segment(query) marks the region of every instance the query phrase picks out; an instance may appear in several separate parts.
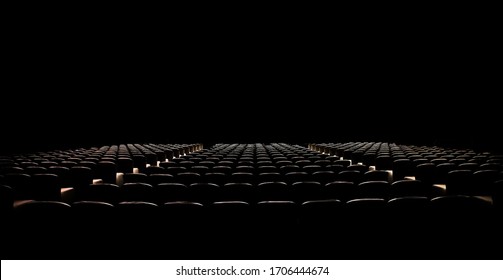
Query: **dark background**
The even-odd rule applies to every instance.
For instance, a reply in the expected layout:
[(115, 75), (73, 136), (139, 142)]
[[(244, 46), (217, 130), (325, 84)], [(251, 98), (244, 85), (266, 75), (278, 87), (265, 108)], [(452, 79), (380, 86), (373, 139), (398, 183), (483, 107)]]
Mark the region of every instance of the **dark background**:
[(494, 37), (472, 28), (420, 30), (367, 30), (360, 32), (318, 32), (314, 30), (281, 31), (228, 33), (200, 28), (178, 33), (173, 30), (161, 34), (135, 30), (123, 31), (103, 29), (93, 34), (84, 28), (67, 32), (58, 25), (56, 29), (31, 27), (14, 34), (8, 45), (11, 49), (1, 104), (1, 153), (6, 153), (134, 142), (200, 142), (210, 144), (218, 142), (288, 142), (292, 143), (358, 141), (387, 141), (406, 144), (437, 145), (500, 151), (501, 109), (496, 97), (501, 90), (494, 70), (498, 62)]

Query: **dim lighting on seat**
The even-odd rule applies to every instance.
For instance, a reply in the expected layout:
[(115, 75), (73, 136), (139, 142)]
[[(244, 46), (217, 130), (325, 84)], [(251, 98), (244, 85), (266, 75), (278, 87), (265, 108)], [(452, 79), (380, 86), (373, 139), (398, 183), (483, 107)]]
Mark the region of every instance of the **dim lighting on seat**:
[(390, 180), (393, 181), (393, 170), (386, 170), (386, 172), (388, 172)]
[(120, 186), (122, 186), (124, 183), (124, 173), (120, 172), (117, 172), (116, 175), (116, 184)]

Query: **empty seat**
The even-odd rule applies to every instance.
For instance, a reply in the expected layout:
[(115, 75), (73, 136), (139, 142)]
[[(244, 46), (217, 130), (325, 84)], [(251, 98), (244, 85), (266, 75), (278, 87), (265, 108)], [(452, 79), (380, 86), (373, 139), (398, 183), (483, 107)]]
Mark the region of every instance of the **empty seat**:
[(76, 189), (76, 201), (100, 201), (107, 202), (113, 204), (117, 204), (120, 200), (120, 187), (114, 184), (105, 183), (101, 184), (92, 184), (86, 187), (83, 187)]
[(28, 213), (27, 214), (40, 216), (49, 213), (57, 213), (61, 215), (65, 213), (65, 211), (68, 211), (72, 208), (69, 204), (58, 201), (29, 201), (16, 206), (16, 212)]
[(376, 155), (374, 153), (370, 153), (364, 153), (362, 156), (362, 163), (368, 166), (375, 166), (375, 161)]
[(315, 181), (320, 183), (323, 185), (327, 184), (327, 183), (335, 181), (338, 177), (333, 171), (317, 171), (312, 174), (308, 180)]
[(98, 214), (102, 214), (106, 211), (109, 211), (114, 209), (114, 205), (109, 203), (98, 201), (78, 201), (73, 203), (72, 204), (72, 211), (81, 213), (85, 214), (89, 214), (93, 213)]
[(183, 173), (179, 173), (173, 177), (173, 182), (181, 183), (184, 184), (188, 186), (191, 184), (198, 183), (202, 183), (203, 181), (202, 177), (200, 174), (193, 172), (181, 172)]
[[(386, 232), (391, 233), (400, 234), (400, 240), (392, 238), (393, 242), (400, 247), (413, 245), (415, 247), (424, 247), (423, 242), (428, 243), (429, 238), (427, 237), (433, 235), (430, 219), (431, 214), (435, 215), (435, 213), (430, 211), (430, 201), (428, 197), (414, 196), (407, 196), (394, 198), (388, 201), (386, 215), (387, 213)], [(389, 249), (394, 251), (398, 249), (398, 253), (403, 249), (390, 247)]]
[(438, 197), (431, 199), (431, 204), (432, 208), (436, 211), (442, 211), (447, 213), (460, 215), (465, 214), (476, 211), (489, 209), (491, 207), (491, 203), (487, 201), (477, 197), (461, 195), (454, 195), (450, 196), (446, 196)]
[(363, 175), (361, 172), (354, 170), (347, 170), (345, 171), (341, 171), (337, 176), (337, 181), (345, 181), (354, 182), (352, 183), (358, 184), (362, 181), (363, 177)]
[(158, 205), (150, 202), (142, 201), (123, 201), (125, 202), (121, 202), (116, 206), (119, 211), (127, 213), (129, 215), (127, 218), (131, 219), (131, 215), (144, 214), (147, 212), (155, 211), (158, 209)]
[(344, 181), (336, 181), (329, 183), (322, 187), (320, 192), (323, 199), (337, 199), (343, 201), (347, 201), (356, 198), (357, 193), (357, 189), (356, 185), (352, 182)]
[[(368, 245), (370, 245), (374, 242), (378, 242), (381, 233), (378, 229), (379, 226), (383, 226), (386, 220), (385, 210), (386, 208), (386, 200), (379, 198), (359, 198), (347, 201), (344, 206), (345, 218), (345, 222), (349, 233), (354, 234), (356, 238), (363, 238), (367, 236), (373, 241)], [(374, 229), (371, 237), (367, 235), (370, 229)], [(369, 240), (367, 239), (363, 239), (360, 241)]]
[(32, 177), (32, 186), (30, 191), (29, 198), (36, 200), (58, 201), (61, 200), (61, 189), (59, 183), (59, 179), (57, 175), (53, 174), (33, 174)]
[(321, 166), (319, 165), (305, 165), (301, 167), (301, 170), (310, 174), (313, 174), (314, 172), (321, 171), (323, 170)]
[(458, 169), (463, 170), (469, 170), (474, 171), (478, 170), (479, 166), (479, 164), (475, 163), (463, 163), (458, 165)]
[[(387, 207), (392, 209), (398, 215), (402, 215), (404, 213), (398, 213), (401, 211), (415, 211), (425, 213), (429, 205), (430, 201), (427, 197), (421, 196), (406, 196), (404, 197), (399, 197), (391, 199), (387, 202)], [(406, 218), (408, 217), (403, 217)]]
[(473, 174), (471, 170), (453, 170), (448, 173), (447, 178), (446, 191), (448, 195), (464, 194), (465, 195), (475, 195), (477, 191), (474, 187), (473, 183)]
[(392, 166), (393, 173), (393, 177), (395, 181), (404, 179), (407, 176), (412, 176), (414, 175), (413, 168), (413, 164), (411, 160), (409, 159), (398, 159), (393, 161)]
[(127, 183), (123, 184), (120, 188), (121, 196), (121, 201), (139, 201), (154, 202), (154, 189), (152, 185), (145, 183), (136, 182), (138, 183)]
[(165, 183), (177, 182), (182, 181), (181, 179), (177, 180), (176, 180), (174, 176), (169, 174), (153, 174), (149, 176), (148, 175), (148, 179), (147, 183), (148, 183), (155, 187), (155, 186), (160, 184)]
[[(315, 229), (332, 229), (338, 222), (342, 214), (343, 214), (341, 210), (344, 204), (339, 200), (335, 199), (328, 199), (326, 200), (312, 200), (306, 201), (301, 204), (300, 211), (300, 221), (301, 225), (306, 226), (310, 226), (306, 229), (309, 231), (313, 231)], [(324, 232), (316, 230), (317, 234)]]
[(166, 167), (166, 172), (162, 173), (163, 174), (167, 174), (176, 175), (180, 173), (188, 172), (188, 169), (186, 167), (178, 166), (168, 166), (170, 167)]
[(473, 173), (473, 177), (474, 191), (477, 195), (490, 195), (493, 184), (495, 182), (498, 180), (499, 172), (495, 170), (480, 170)]
[(149, 180), (149, 176), (143, 173), (125, 173), (123, 176), (123, 180), (124, 184), (127, 183), (147, 183)]
[[(301, 170), (301, 168), (297, 165), (289, 164), (281, 166), (280, 164), (279, 172), (283, 174), (286, 174), (292, 172), (300, 172)], [(275, 163), (278, 165), (279, 162)]]
[[(321, 166), (319, 165), (313, 165), (313, 163), (311, 161), (303, 159), (299, 159), (294, 162), (294, 165), (298, 165), (302, 170), (308, 172), (305, 168), (307, 166), (316, 167), (320, 169), (321, 171)], [(328, 163), (331, 164), (331, 162)], [(318, 171), (320, 170), (315, 170)]]
[(116, 162), (108, 161), (102, 161), (100, 162), (99, 162), (96, 168), (96, 178), (102, 179), (105, 183), (115, 184), (116, 183), (116, 179), (117, 167), (115, 163)]
[(253, 185), (249, 183), (227, 183), (220, 187), (219, 191), (220, 193), (219, 200), (224, 201), (235, 201), (256, 202), (256, 195), (255, 190)]
[(192, 167), (196, 165), (197, 164), (193, 161), (185, 160), (183, 160), (178, 163), (180, 167), (185, 167), (187, 170), (192, 168)]
[(452, 163), (442, 163), (438, 165), (437, 165), (435, 169), (435, 178), (434, 183), (441, 184), (446, 184), (447, 182), (448, 173), (456, 169), (456, 165)]
[(310, 179), (310, 177), (308, 173), (306, 172), (289, 172), (284, 175), (284, 179), (286, 183), (291, 184), (292, 184), (295, 182), (306, 181)]
[(168, 227), (166, 234), (187, 237), (200, 235), (200, 232), (194, 232), (195, 228), (201, 230), (205, 228), (205, 209), (202, 204), (196, 202), (184, 201), (175, 201), (173, 202), (168, 202), (161, 205), (161, 209), (163, 213), (163, 221), (173, 227)]
[(138, 168), (139, 172), (144, 173), (146, 168), (147, 160), (145, 156), (141, 155), (134, 155), (132, 156), (134, 167), (134, 168)]
[(207, 173), (202, 177), (202, 181), (205, 182), (210, 183), (214, 183), (220, 186), (230, 181), (230, 177), (223, 173), (219, 173), (209, 172), (211, 173)]
[(160, 205), (167, 202), (182, 201), (188, 201), (192, 199), (191, 195), (187, 186), (183, 184), (179, 183), (161, 183), (154, 186), (155, 198), (155, 202)]
[(14, 195), (13, 190), (9, 186), (1, 185), (0, 186), (0, 206), (2, 211), (8, 211), (12, 209), (13, 207), (14, 199)]
[(258, 166), (257, 168), (257, 172), (260, 173), (279, 173), (279, 168), (278, 168), (275, 166), (263, 165), (265, 166)]
[(77, 166), (78, 164), (79, 163), (75, 161), (71, 161), (63, 160), (65, 161), (61, 161), (59, 165), (65, 167), (70, 168), (74, 166)]
[(375, 160), (375, 166), (377, 170), (391, 170), (392, 168), (392, 159), (391, 157), (382, 155), (383, 156), (377, 156)]
[(92, 161), (82, 161), (76, 166), (82, 166), (90, 168), (93, 172), (93, 179), (95, 175), (95, 171), (97, 168), (97, 163)]
[(164, 168), (167, 169), (170, 167), (177, 167), (178, 165), (177, 163), (172, 161), (167, 161), (169, 162), (161, 162), (160, 161), (159, 166)]
[(235, 172), (253, 173), (252, 174), (255, 172), (255, 168), (253, 166), (245, 165), (240, 165), (236, 166), (234, 170), (235, 170)]
[(418, 180), (423, 182), (423, 183), (431, 185), (435, 183), (435, 165), (431, 163), (425, 163), (424, 164), (420, 164), (416, 167), (415, 171), (416, 175), (415, 178)]
[(217, 165), (219, 166), (214, 166), (211, 170), (212, 173), (221, 173), (229, 175), (232, 173), (233, 168), (229, 166)]
[(340, 173), (340, 172), (345, 170), (345, 167), (343, 165), (337, 164), (330, 164), (332, 165), (328, 165), (323, 169), (326, 171), (331, 171), (335, 173), (336, 174)]
[[(52, 250), (58, 250), (62, 248), (60, 244), (70, 244), (75, 238), (73, 228), (74, 221), (71, 212), (72, 208), (69, 204), (58, 201), (27, 201), (29, 202), (17, 203), (12, 213), (13, 215), (12, 223), (10, 228), (2, 228), (2, 236), (10, 236), (9, 241), (15, 245), (16, 250), (21, 250), (23, 256), (38, 256), (42, 257)], [(10, 250), (3, 245), (2, 254)]]
[(281, 235), (291, 230), (296, 227), (297, 222), (298, 210), (297, 205), (292, 201), (261, 201), (256, 205), (258, 218), (257, 222), (258, 226), (264, 230), (267, 230), (268, 235), (272, 236), (276, 235)]
[(24, 169), (22, 167), (16, 166), (7, 166), (9, 167), (4, 167), (0, 169), (0, 174), (12, 174), (16, 173), (20, 174), (21, 173), (25, 173)]
[(58, 164), (57, 162), (53, 161), (43, 161), (38, 164), (43, 167), (48, 168), (52, 166), (57, 166)]
[(47, 168), (40, 166), (29, 166), (24, 168), (25, 173), (30, 174), (28, 175), (40, 174), (48, 173)]
[(52, 166), (48, 167), (48, 173), (58, 175), (58, 177), (61, 188), (72, 187), (71, 171), (69, 168), (60, 166)]
[(407, 196), (423, 196), (430, 197), (435, 195), (432, 185), (426, 184), (419, 180), (400, 180), (391, 184), (391, 194), (396, 197)]
[[(127, 232), (118, 228), (118, 217), (114, 205), (106, 202), (98, 201), (77, 201), (72, 204), (72, 215), (69, 221), (74, 227), (73, 233), (77, 234), (83, 238), (79, 243), (74, 245), (78, 248), (82, 247), (88, 250), (92, 248), (99, 248), (106, 244), (107, 248), (114, 247), (114, 242), (118, 239), (111, 238), (111, 236), (121, 235), (125, 236)], [(75, 235), (70, 234), (70, 238), (75, 238)], [(97, 234), (100, 232), (106, 234)], [(64, 234), (65, 230), (60, 233)], [(66, 221), (65, 225), (69, 223)]]
[[(218, 159), (214, 161), (210, 160), (209, 159), (208, 157), (206, 160), (202, 161), (199, 162), (199, 165), (210, 167), (210, 168), (215, 166)], [(223, 162), (219, 162), (219, 165), (224, 165), (224, 163)], [(234, 165), (231, 161), (229, 164), (231, 164), (228, 166), (232, 166)]]
[(390, 194), (390, 186), (388, 182), (386, 181), (366, 181), (368, 182), (363, 182), (358, 185), (358, 193), (359, 197), (364, 198), (382, 198), (387, 199)]
[(14, 199), (30, 199), (30, 192), (32, 188), (32, 179), (30, 175), (21, 173), (8, 173), (10, 174), (5, 174), (3, 180), (3, 184), (11, 187), (14, 192)]
[(322, 185), (320, 182), (310, 181), (298, 181), (300, 182), (295, 182), (292, 184), (293, 198), (296, 202), (303, 202), (305, 201), (321, 199), (321, 189)]
[(332, 164), (337, 165), (341, 165), (345, 167), (345, 168), (349, 166), (350, 164), (351, 166), (351, 160), (336, 160), (332, 162)]
[(214, 226), (214, 230), (218, 230), (218, 234), (222, 236), (222, 241), (226, 240), (229, 234), (235, 233), (236, 234), (247, 234), (246, 230), (253, 226), (253, 222), (251, 219), (251, 208), (248, 202), (241, 201), (219, 201), (213, 203), (210, 208), (211, 214), (211, 221)]
[(372, 170), (364, 173), (363, 177), (363, 181), (384, 181), (389, 182), (390, 180), (390, 175), (388, 171), (382, 170)]
[[(381, 230), (385, 225), (387, 217), (386, 214), (386, 200), (379, 198), (361, 198), (359, 199), (354, 199), (346, 202), (344, 206), (344, 222), (346, 231), (346, 234), (357, 240), (366, 246), (372, 247), (375, 246), (379, 246), (379, 240), (382, 240), (384, 231)], [(372, 234), (368, 235), (370, 231)]]
[(412, 165), (414, 174), (416, 174), (415, 171), (416, 167), (420, 165), (421, 164), (423, 164), (430, 163), (428, 159), (424, 158), (420, 157), (422, 158), (411, 158), (412, 162)]
[(484, 163), (479, 166), (479, 170), (490, 170), (501, 171), (502, 169), (502, 165), (498, 163)]
[(240, 172), (233, 172), (230, 177), (230, 182), (241, 183), (254, 183), (254, 177), (252, 173)]
[(460, 239), (465, 240), (470, 240), (470, 244), (475, 247), (470, 248), (477, 249), (481, 242), (485, 242), (488, 240), (497, 240), (500, 236), (493, 224), (497, 215), (492, 215), (492, 204), (487, 200), (478, 197), (459, 195), (432, 198), (430, 202), (432, 214), (429, 224), (437, 232), (442, 232), (442, 243), (453, 244), (459, 244)]
[(219, 193), (219, 187), (217, 184), (209, 183), (194, 183), (190, 185), (189, 186), (189, 191), (191, 195), (191, 200), (197, 202), (198, 202), (204, 205), (210, 204), (216, 201)]
[(280, 173), (276, 172), (269, 172), (265, 173), (259, 173), (257, 177), (257, 183), (268, 182), (281, 181), (285, 180), (283, 176)]
[(257, 200), (262, 201), (271, 201), (290, 200), (292, 197), (291, 188), (284, 182), (265, 182), (257, 185), (256, 190), (257, 188)]
[[(360, 215), (355, 217), (361, 218), (364, 216), (369, 218), (376, 215), (381, 215), (386, 205), (386, 200), (379, 198), (361, 198), (359, 199), (354, 199), (346, 202), (345, 207), (347, 209), (351, 212), (349, 213)], [(356, 224), (361, 222), (356, 219), (355, 220)]]
[(438, 166), (438, 165), (450, 162), (447, 159), (443, 158), (435, 158), (430, 161), (430, 162)]
[(347, 170), (356, 170), (361, 172), (362, 174), (368, 171), (369, 171), (369, 170), (368, 166), (364, 165), (357, 164), (353, 164), (349, 166), (348, 165)]
[(165, 168), (157, 166), (147, 166), (145, 170), (145, 174), (149, 175), (156, 174), (168, 174), (168, 172)]
[(69, 169), (69, 186), (73, 187), (74, 188), (86, 187), (91, 184), (93, 183), (93, 172), (90, 167), (78, 166), (74, 166)]
[(117, 172), (126, 173), (133, 173), (134, 163), (133, 159), (132, 159), (128, 157), (119, 157), (117, 160)]
[[(205, 175), (205, 174), (210, 172), (211, 169), (209, 167), (205, 166), (194, 166), (190, 168), (190, 172), (194, 172), (200, 174), (201, 176)], [(213, 170), (212, 171), (213, 173)]]

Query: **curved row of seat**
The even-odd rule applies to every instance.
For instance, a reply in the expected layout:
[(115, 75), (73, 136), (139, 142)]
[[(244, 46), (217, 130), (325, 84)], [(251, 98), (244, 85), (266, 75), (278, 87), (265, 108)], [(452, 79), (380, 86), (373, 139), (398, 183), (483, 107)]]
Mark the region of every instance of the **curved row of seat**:
[(494, 169), (501, 170), (501, 165), (503, 162), (503, 155), (495, 155), (488, 152), (477, 152), (473, 150), (465, 150), (447, 149), (440, 147), (436, 147), (405, 145), (397, 145), (393, 143), (369, 142), (351, 142), (347, 143), (334, 143), (308, 144), (309, 149), (317, 152), (347, 159), (369, 165), (374, 165), (378, 169), (391, 169), (395, 165), (400, 165), (403, 161), (394, 162), (398, 160), (409, 160), (413, 167), (423, 163), (434, 163), (435, 165), (449, 163), (472, 169)]
[[(360, 198), (381, 198), (386, 199), (404, 196), (424, 196), (430, 198), (448, 195), (453, 195), (454, 191), (446, 192), (441, 188), (426, 184), (417, 180), (405, 180), (397, 181), (391, 184), (386, 181), (376, 181), (372, 180), (354, 184), (352, 181), (334, 181), (323, 184), (318, 181), (297, 181), (290, 184), (279, 181), (268, 181), (257, 184), (242, 182), (219, 185), (215, 183), (198, 183), (186, 184), (178, 182), (170, 182), (174, 179), (170, 176), (166, 183), (165, 176), (160, 176), (161, 180), (155, 174), (147, 177), (149, 183), (141, 182), (126, 183), (120, 186), (115, 184), (102, 183), (78, 187), (66, 192), (66, 197), (62, 195), (59, 187), (52, 187), (48, 185), (36, 185), (30, 190), (24, 190), (30, 193), (30, 200), (50, 200), (71, 202), (87, 200), (102, 201), (114, 204), (124, 201), (145, 201), (159, 203), (174, 201), (193, 201), (207, 204), (217, 201), (237, 200), (253, 203), (266, 200), (290, 200), (300, 202), (322, 199), (337, 199), (343, 201)], [(4, 185), (0, 185), (2, 196), (2, 204), (7, 208), (13, 205), (16, 195), (11, 187)], [(502, 180), (491, 185), (495, 192), (500, 189)], [(496, 193), (493, 197), (499, 197)]]
[(333, 215), (336, 209), (363, 210), (382, 210), (386, 209), (397, 210), (415, 210), (419, 211), (434, 210), (446, 210), (455, 213), (459, 211), (466, 213), (469, 211), (486, 210), (490, 210), (493, 206), (491, 202), (479, 197), (459, 195), (453, 196), (444, 196), (431, 198), (420, 196), (410, 196), (398, 197), (387, 200), (382, 198), (362, 198), (349, 200), (345, 202), (337, 199), (311, 200), (298, 203), (294, 201), (277, 200), (267, 201), (260, 201), (256, 203), (251, 203), (244, 201), (216, 201), (205, 205), (201, 203), (193, 201), (174, 201), (158, 204), (146, 201), (125, 201), (115, 204), (109, 202), (88, 200), (78, 201), (70, 204), (59, 201), (29, 201), (19, 204), (15, 209), (15, 213), (29, 213), (33, 215), (39, 214), (45, 211), (62, 211), (71, 209), (89, 211), (119, 209), (144, 210), (165, 209), (179, 211), (190, 211), (196, 209), (216, 209), (221, 210), (226, 209), (231, 214), (243, 209), (254, 210), (266, 209), (295, 211), (327, 210), (327, 215)]

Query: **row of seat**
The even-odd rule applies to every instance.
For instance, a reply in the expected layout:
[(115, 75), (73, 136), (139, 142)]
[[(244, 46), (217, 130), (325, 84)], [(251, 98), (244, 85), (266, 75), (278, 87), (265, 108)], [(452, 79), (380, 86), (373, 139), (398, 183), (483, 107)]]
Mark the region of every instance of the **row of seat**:
[[(239, 217), (235, 211), (248, 210), (260, 211), (261, 210), (279, 210), (289, 215), (296, 215), (296, 210), (307, 211), (327, 211), (322, 215), (325, 217), (336, 214), (337, 209), (376, 211), (385, 209), (424, 212), (430, 209), (435, 210), (444, 210), (450, 213), (461, 213), (465, 214), (471, 211), (489, 210), (492, 209), (492, 204), (488, 201), (478, 197), (456, 195), (458, 196), (447, 196), (437, 197), (430, 199), (426, 197), (416, 196), (399, 197), (387, 200), (380, 198), (369, 198), (355, 199), (344, 202), (336, 199), (316, 200), (312, 200), (299, 203), (292, 201), (260, 201), (254, 204), (243, 201), (217, 201), (207, 205), (192, 201), (173, 201), (160, 204), (144, 201), (125, 201), (115, 205), (113, 204), (101, 201), (78, 201), (70, 204), (59, 201), (28, 201), (20, 204), (14, 209), (16, 213), (35, 215), (41, 214), (45, 211), (63, 211), (71, 209), (92, 211), (97, 210), (125, 209), (138, 210), (170, 209), (177, 211), (185, 211), (190, 212), (194, 210), (210, 209), (225, 210), (230, 214)], [(198, 212), (202, 215), (205, 212)]]
[(82, 201), (69, 204), (55, 201), (28, 202), (18, 205), (12, 215), (2, 215), (4, 241), (12, 244), (1, 251), (2, 259), (39, 259), (55, 256), (59, 259), (86, 257), (96, 259), (150, 258), (177, 259), (209, 259), (217, 257), (240, 258), (254, 257), (279, 259), (300, 258), (352, 258), (382, 258), (383, 252), (397, 259), (424, 257), (426, 252), (429, 258), (473, 257), (472, 250), (478, 257), (487, 258), (489, 252), (501, 253), (501, 236), (497, 230), (498, 218), (487, 201), (479, 198), (463, 196), (448, 196), (431, 199), (424, 197), (403, 197), (389, 200), (379, 199), (359, 199), (346, 202), (335, 200), (320, 200), (297, 203), (290, 201), (265, 201), (254, 204), (241, 201), (225, 201), (204, 205), (200, 203), (181, 201), (158, 204), (137, 201), (123, 202), (116, 205), (104, 202)]
[(463, 150), (445, 149), (438, 147), (408, 146), (385, 143), (361, 142), (351, 142), (349, 143), (337, 143), (309, 144), (308, 147), (312, 150), (338, 157), (342, 157), (345, 159), (350, 159), (355, 162), (361, 162), (367, 165), (375, 165), (377, 169), (391, 169), (395, 168), (402, 169), (407, 169), (403, 172), (410, 172), (408, 169), (424, 163), (432, 163), (436, 165), (443, 164), (452, 164), (466, 169), (475, 170), (502, 170), (503, 155), (494, 155), (487, 152), (477, 152), (470, 150)]
[[(160, 180), (155, 174), (147, 178), (149, 183), (141, 182), (126, 183), (121, 185), (103, 183), (81, 186), (65, 192), (64, 198), (57, 184), (45, 184), (35, 185), (28, 189), (19, 190), (19, 185), (17, 190), (5, 185), (0, 185), (3, 193), (2, 199), (7, 205), (12, 204), (22, 190), (26, 193), (26, 199), (39, 200), (77, 201), (82, 200), (95, 200), (116, 203), (121, 201), (140, 200), (155, 202), (163, 202), (181, 200), (191, 200), (206, 203), (221, 200), (239, 200), (251, 202), (263, 200), (288, 200), (303, 201), (317, 199), (339, 199), (345, 201), (357, 198), (386, 198), (402, 196), (419, 196), (434, 197), (446, 194), (442, 188), (429, 185), (417, 180), (404, 180), (395, 182), (391, 184), (386, 181), (366, 181), (359, 183), (348, 181), (334, 181), (323, 184), (318, 181), (297, 181), (290, 184), (279, 181), (268, 181), (255, 185), (245, 182), (219, 184), (211, 183), (197, 183), (187, 184), (176, 182), (168, 182), (164, 180), (165, 176), (160, 176)], [(39, 175), (35, 179), (45, 178), (47, 176)], [(495, 184), (493, 188), (498, 189), (500, 184)], [(456, 192), (449, 189), (447, 194)], [(51, 174), (50, 178), (55, 178)], [(170, 181), (173, 177), (168, 177)]]
[(76, 166), (84, 166), (92, 168), (99, 168), (103, 165), (114, 163), (116, 172), (132, 172), (135, 167), (143, 170), (150, 165), (156, 165), (161, 161), (171, 160), (179, 157), (202, 149), (202, 144), (121, 144), (123, 145), (104, 146), (99, 148), (95, 147), (86, 149), (66, 150), (62, 151), (42, 152), (31, 154), (13, 155), (0, 157), (0, 174), (13, 173), (19, 173), (25, 171), (28, 173), (45, 173), (46, 169), (52, 167), (65, 167), (70, 168)]
[(393, 143), (373, 142), (349, 142), (345, 143), (331, 143), (309, 144), (308, 148), (317, 152), (345, 158), (352, 159), (359, 161), (368, 160), (374, 160), (379, 156), (389, 156), (395, 158), (408, 158), (413, 159), (418, 158), (422, 158), (431, 160), (441, 158), (449, 160), (454, 159), (464, 159), (467, 161), (482, 163), (487, 162), (487, 163), (494, 162), (501, 163), (502, 156), (492, 154), (489, 152), (478, 152), (468, 149), (452, 149), (434, 146), (398, 145)]

